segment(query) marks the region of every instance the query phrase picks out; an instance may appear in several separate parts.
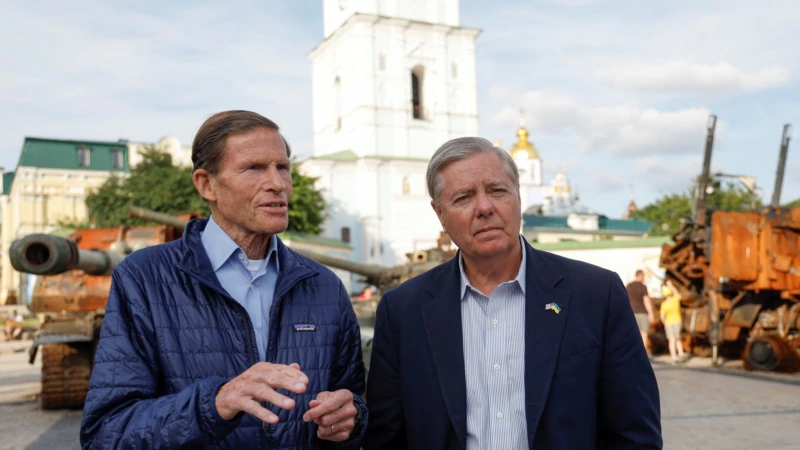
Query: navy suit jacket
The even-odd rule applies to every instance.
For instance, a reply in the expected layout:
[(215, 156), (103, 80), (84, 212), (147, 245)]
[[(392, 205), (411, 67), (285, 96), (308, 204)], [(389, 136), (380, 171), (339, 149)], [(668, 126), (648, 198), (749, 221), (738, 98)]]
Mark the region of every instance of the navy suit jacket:
[[(518, 332), (525, 333), (525, 404), (529, 449), (662, 449), (659, 394), (656, 379), (643, 345), (626, 291), (618, 275), (608, 270), (534, 249), (527, 244), (525, 329)], [(363, 449), (465, 449), (467, 426), (466, 383), (461, 321), (460, 276), (458, 257), (408, 281), (385, 294), (378, 307), (367, 391), (367, 402), (371, 416)], [(559, 314), (544, 307), (549, 303), (556, 303), (562, 308)]]

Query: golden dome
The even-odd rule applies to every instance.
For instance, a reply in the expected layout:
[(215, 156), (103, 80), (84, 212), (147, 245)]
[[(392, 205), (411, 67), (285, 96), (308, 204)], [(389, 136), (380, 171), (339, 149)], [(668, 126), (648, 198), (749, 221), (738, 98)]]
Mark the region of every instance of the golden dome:
[(529, 133), (525, 127), (521, 125), (517, 132), (518, 140), (509, 152), (512, 158), (516, 160), (520, 159), (524, 160), (529, 159), (538, 159), (539, 157), (538, 151), (532, 143), (528, 141), (528, 137)]

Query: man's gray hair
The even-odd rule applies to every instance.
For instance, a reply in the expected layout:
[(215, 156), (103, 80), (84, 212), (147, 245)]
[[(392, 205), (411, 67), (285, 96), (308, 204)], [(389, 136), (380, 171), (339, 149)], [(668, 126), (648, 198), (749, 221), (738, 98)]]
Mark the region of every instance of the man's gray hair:
[(508, 153), (504, 149), (496, 147), (486, 139), (478, 137), (463, 137), (449, 140), (436, 151), (429, 162), (426, 175), (426, 180), (428, 192), (434, 202), (438, 204), (438, 197), (441, 190), (441, 173), (447, 165), (453, 162), (465, 159), (478, 153), (487, 152), (495, 152), (501, 159), (506, 170), (513, 181), (516, 189), (519, 194), (519, 173), (516, 164)]

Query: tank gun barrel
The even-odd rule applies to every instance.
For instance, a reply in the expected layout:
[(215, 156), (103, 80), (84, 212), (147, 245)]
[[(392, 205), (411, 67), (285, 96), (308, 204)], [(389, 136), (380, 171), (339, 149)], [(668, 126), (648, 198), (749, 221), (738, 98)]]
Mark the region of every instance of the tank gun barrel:
[[(324, 265), (344, 270), (361, 275), (370, 280), (378, 280), (386, 270), (375, 266), (354, 262), (311, 251), (303, 249), (292, 248), (293, 250)], [(378, 283), (369, 282), (377, 285)]]
[(438, 263), (434, 262), (410, 265), (403, 265), (391, 267), (381, 267), (354, 262), (302, 249), (298, 249), (294, 248), (295, 251), (316, 261), (327, 266), (344, 270), (363, 276), (366, 283), (377, 286), (380, 291), (383, 292), (399, 284), (407, 279), (424, 272), (438, 265)]
[(9, 255), (13, 268), (20, 272), (41, 275), (56, 275), (74, 269), (80, 269), (91, 275), (99, 275), (108, 274), (125, 256), (117, 253), (97, 250), (83, 250), (78, 248), (76, 242), (61, 237), (44, 234), (32, 234), (13, 241), (9, 249)]
[(776, 173), (775, 185), (771, 205), (774, 209), (780, 207), (780, 200), (785, 170), (785, 165), (787, 157), (791, 131), (791, 124), (785, 124), (783, 130), (778, 165)]
[(135, 206), (130, 206), (129, 211), (130, 217), (143, 219), (167, 225), (170, 225), (182, 230), (187, 225), (188, 221), (171, 215), (158, 212)]

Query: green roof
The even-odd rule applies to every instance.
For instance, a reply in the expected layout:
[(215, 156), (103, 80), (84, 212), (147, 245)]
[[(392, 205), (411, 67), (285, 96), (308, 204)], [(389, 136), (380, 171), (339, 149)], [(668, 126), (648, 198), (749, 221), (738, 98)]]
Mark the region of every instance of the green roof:
[(546, 251), (571, 250), (585, 250), (598, 249), (621, 248), (645, 248), (660, 247), (665, 243), (672, 243), (671, 237), (666, 236), (651, 237), (638, 239), (612, 240), (608, 239), (582, 242), (580, 241), (567, 241), (555, 243), (530, 243), (534, 248)]
[[(652, 223), (644, 220), (628, 219), (611, 219), (602, 215), (598, 215), (598, 229), (589, 231), (624, 232), (635, 232), (643, 234), (647, 232), (651, 227)], [(544, 216), (532, 214), (523, 215), (524, 227), (556, 228), (571, 229), (568, 224), (568, 216)]]
[(539, 215), (525, 214), (523, 217), (524, 227), (535, 227), (558, 228), (569, 228), (566, 216), (543, 216)]
[(287, 240), (305, 243), (351, 249), (350, 245), (342, 241), (337, 239), (308, 234), (288, 231), (278, 234), (282, 240)]
[[(122, 140), (115, 142), (84, 141), (49, 139), (26, 137), (18, 165), (18, 167), (31, 167), (65, 169), (109, 171), (114, 170), (129, 172), (128, 151), (127, 142)], [(88, 166), (79, 165), (78, 152), (82, 147), (89, 150), (89, 162)], [(122, 151), (122, 167), (116, 169), (112, 165), (112, 155), (115, 150)]]
[(600, 216), (599, 221), (599, 229), (604, 230), (631, 231), (645, 233), (654, 225), (649, 221), (634, 219), (611, 219), (604, 216)]
[(422, 162), (426, 163), (430, 160), (426, 158), (405, 157), (401, 157), (385, 155), (368, 155), (361, 157), (351, 150), (346, 150), (337, 152), (314, 157), (310, 159), (339, 161), (344, 162), (354, 162), (363, 159), (371, 159), (387, 161), (399, 161)]
[(10, 193), (14, 178), (16, 172), (9, 172), (3, 174), (2, 185), (2, 194), (8, 195)]

